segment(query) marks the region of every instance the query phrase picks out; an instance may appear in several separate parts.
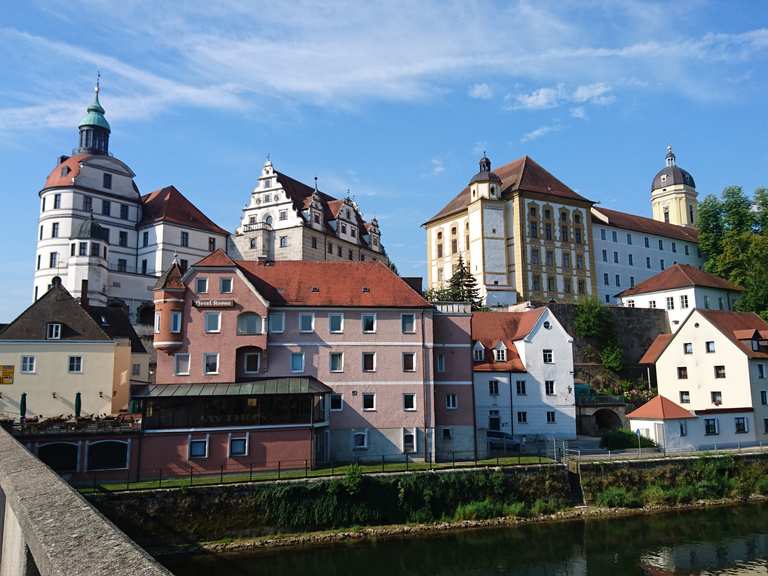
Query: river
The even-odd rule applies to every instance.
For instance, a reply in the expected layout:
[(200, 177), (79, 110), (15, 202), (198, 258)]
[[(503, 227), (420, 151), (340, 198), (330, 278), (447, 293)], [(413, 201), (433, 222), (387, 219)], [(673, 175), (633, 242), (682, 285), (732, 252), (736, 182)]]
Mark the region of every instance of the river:
[(519, 527), (473, 530), (435, 535), (292, 549), (272, 549), (237, 555), (204, 555), (162, 560), (178, 576), (313, 576), (384, 576), (397, 575), (420, 576), (486, 575), (553, 576), (596, 576), (693, 574), (768, 575), (768, 503), (620, 518), (528, 525)]

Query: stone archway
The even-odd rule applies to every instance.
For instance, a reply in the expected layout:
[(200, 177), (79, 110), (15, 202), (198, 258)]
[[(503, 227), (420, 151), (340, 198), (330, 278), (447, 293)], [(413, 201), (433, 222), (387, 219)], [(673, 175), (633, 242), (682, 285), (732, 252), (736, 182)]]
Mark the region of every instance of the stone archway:
[(596, 428), (599, 433), (601, 433), (618, 430), (622, 427), (622, 421), (619, 415), (613, 410), (606, 408), (603, 408), (596, 410), (593, 416)]

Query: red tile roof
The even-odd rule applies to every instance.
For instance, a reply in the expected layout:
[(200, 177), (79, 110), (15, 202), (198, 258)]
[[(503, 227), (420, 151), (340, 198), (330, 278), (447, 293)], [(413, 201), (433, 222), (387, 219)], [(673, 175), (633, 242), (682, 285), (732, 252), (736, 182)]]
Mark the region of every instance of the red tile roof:
[(697, 417), (691, 412), (685, 409), (663, 396), (658, 395), (632, 412), (626, 415), (628, 419), (647, 420), (663, 420), (686, 419), (693, 419)]
[[(592, 202), (575, 192), (528, 156), (523, 156), (492, 171), (502, 179), (502, 194), (505, 195), (516, 190), (541, 193), (563, 198), (585, 202)], [(470, 189), (466, 187), (437, 213), (424, 224), (428, 223), (464, 210), (470, 203)]]
[(738, 292), (743, 291), (742, 288), (722, 278), (703, 271), (693, 266), (685, 264), (675, 264), (631, 288), (622, 291), (618, 296), (627, 296), (654, 292), (692, 286), (707, 287)]
[(642, 364), (655, 364), (655, 363), (671, 341), (675, 335), (672, 334), (659, 334), (637, 363)]
[(220, 247), (219, 249), (206, 256), (194, 264), (195, 267), (217, 267), (236, 266), (236, 262), (227, 255)]
[[(480, 342), (486, 350), (485, 360), (481, 362), (474, 362), (473, 371), (501, 371), (526, 372), (525, 367), (516, 349), (515, 342), (522, 339), (531, 332), (546, 308), (542, 307), (524, 312), (476, 312), (472, 314), (471, 325), (472, 338), (473, 342)], [(500, 340), (507, 347), (507, 360), (502, 362), (494, 362), (492, 350)]]
[(659, 221), (646, 217), (638, 216), (601, 207), (592, 207), (592, 222), (639, 232), (696, 243), (698, 243), (698, 229), (690, 228)]
[[(280, 261), (267, 263), (239, 260), (234, 263), (253, 284), (255, 289), (273, 305), (277, 306), (354, 307), (429, 308), (431, 304), (415, 291), (402, 279), (381, 262), (292, 261)], [(193, 266), (220, 265), (210, 263), (209, 259), (224, 262), (221, 255), (215, 253)]]
[[(59, 164), (51, 171), (46, 180), (44, 188), (63, 186), (71, 186), (80, 172), (81, 162), (86, 160), (92, 156), (89, 154), (79, 154), (68, 158)], [(65, 174), (62, 174), (62, 169), (67, 169)]]
[(764, 340), (768, 333), (768, 324), (759, 316), (753, 312), (738, 312), (717, 310), (697, 309), (696, 311), (711, 323), (742, 350), (749, 358), (768, 358), (768, 351), (763, 345), (759, 351), (752, 350), (750, 335), (743, 340), (739, 339), (748, 333), (754, 334), (756, 330)]
[(168, 186), (150, 193), (142, 197), (143, 209), (143, 216), (140, 227), (157, 222), (168, 222), (178, 225), (224, 235), (228, 235), (227, 231), (217, 225), (207, 217), (179, 191), (173, 186)]

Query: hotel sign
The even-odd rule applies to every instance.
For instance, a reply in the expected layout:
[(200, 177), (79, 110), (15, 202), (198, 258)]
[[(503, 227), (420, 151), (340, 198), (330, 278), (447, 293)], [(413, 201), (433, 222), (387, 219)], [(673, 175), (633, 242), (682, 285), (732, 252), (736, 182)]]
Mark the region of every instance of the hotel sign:
[(232, 308), (235, 304), (234, 300), (218, 299), (208, 299), (204, 300), (195, 300), (193, 303), (196, 308)]
[(14, 365), (0, 365), (0, 385), (12, 385), (14, 381)]

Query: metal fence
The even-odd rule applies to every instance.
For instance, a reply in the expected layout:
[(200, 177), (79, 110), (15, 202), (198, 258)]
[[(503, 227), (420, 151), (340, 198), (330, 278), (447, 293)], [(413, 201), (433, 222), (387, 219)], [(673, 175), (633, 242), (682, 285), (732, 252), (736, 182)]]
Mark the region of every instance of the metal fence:
[(624, 460), (671, 458), (679, 458), (688, 456), (695, 457), (712, 454), (735, 454), (764, 453), (768, 452), (768, 443), (759, 442), (725, 443), (704, 445), (695, 450), (689, 449), (667, 449), (656, 447), (642, 447), (618, 450), (571, 448), (566, 445), (562, 453), (565, 459), (571, 459), (581, 461)]

